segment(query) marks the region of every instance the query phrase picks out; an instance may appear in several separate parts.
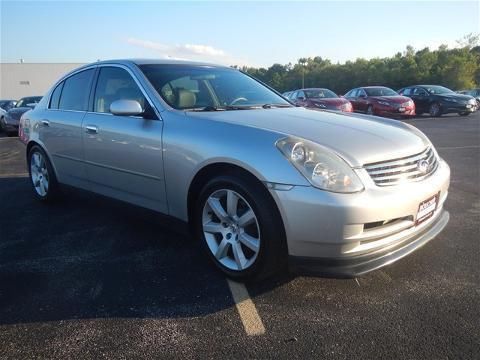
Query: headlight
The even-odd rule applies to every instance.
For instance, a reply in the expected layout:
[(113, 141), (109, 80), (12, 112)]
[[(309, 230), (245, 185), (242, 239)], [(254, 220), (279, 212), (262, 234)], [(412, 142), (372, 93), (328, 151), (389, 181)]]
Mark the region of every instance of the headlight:
[(406, 102), (401, 104), (400, 106), (403, 107), (408, 107), (413, 106), (413, 101), (410, 100)]
[(390, 106), (392, 105), (388, 102), (384, 101), (378, 101), (379, 104), (386, 106)]
[(278, 140), (276, 145), (283, 154), (302, 175), (314, 186), (321, 189), (334, 192), (347, 193), (352, 193), (362, 191), (364, 187), (362, 183), (351, 167), (342, 159), (337, 155), (325, 148), (317, 144), (307, 140), (292, 137), (288, 137)]
[(475, 99), (471, 99), (467, 101), (469, 102), (467, 103), (474, 105), (476, 104), (476, 100)]

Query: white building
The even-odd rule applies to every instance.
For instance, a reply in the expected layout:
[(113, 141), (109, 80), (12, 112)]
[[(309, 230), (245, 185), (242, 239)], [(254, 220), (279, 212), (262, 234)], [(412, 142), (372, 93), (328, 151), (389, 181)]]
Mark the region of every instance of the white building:
[(17, 100), (22, 97), (29, 96), (43, 96), (53, 84), (64, 74), (84, 64), (79, 63), (0, 63), (0, 99), (13, 99)]

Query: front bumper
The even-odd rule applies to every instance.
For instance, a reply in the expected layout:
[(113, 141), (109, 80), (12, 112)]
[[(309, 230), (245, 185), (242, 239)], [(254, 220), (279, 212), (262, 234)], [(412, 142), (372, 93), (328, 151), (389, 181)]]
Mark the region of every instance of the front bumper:
[[(270, 190), (280, 210), (286, 231), (289, 255), (306, 264), (318, 262), (325, 263), (326, 258), (335, 263), (364, 263), (366, 258), (370, 264), (376, 264), (370, 268), (365, 265), (355, 266), (356, 271), (347, 271), (338, 266), (330, 266), (332, 274), (338, 269), (338, 275), (353, 275), (375, 269), (382, 260), (371, 261), (390, 249), (402, 248), (408, 244), (415, 244), (384, 261), (388, 263), (404, 256), (434, 237), (442, 229), (434, 225), (437, 221), (442, 224), (448, 220), (448, 214), (442, 208), (447, 197), (450, 178), (450, 170), (447, 164), (440, 158), (438, 168), (432, 175), (423, 180), (395, 186), (376, 186), (366, 171), (360, 168), (357, 172), (365, 186), (365, 191), (352, 194), (341, 194), (324, 191), (311, 187), (297, 186), (288, 191)], [(436, 210), (431, 218), (417, 225), (416, 220), (420, 202), (440, 193)], [(429, 228), (435, 228), (428, 235), (422, 236)]]
[(450, 113), (454, 112), (463, 113), (472, 113), (476, 111), (477, 109), (477, 105), (475, 104), (470, 104), (450, 103), (442, 103), (441, 108), (443, 113)]
[(388, 247), (383, 248), (369, 254), (347, 258), (322, 258), (300, 257), (289, 256), (289, 264), (292, 271), (311, 274), (328, 276), (345, 277), (349, 278), (363, 275), (364, 274), (390, 264), (406, 256), (421, 247), (434, 238), (444, 229), (449, 220), (449, 214), (446, 210), (441, 210), (433, 221), (431, 221), (427, 227), (418, 232), (406, 237), (400, 241)]
[(408, 118), (413, 117), (416, 115), (415, 110), (414, 108), (406, 108), (405, 107), (403, 111), (401, 111), (397, 108), (379, 108), (377, 111), (377, 115), (390, 118)]

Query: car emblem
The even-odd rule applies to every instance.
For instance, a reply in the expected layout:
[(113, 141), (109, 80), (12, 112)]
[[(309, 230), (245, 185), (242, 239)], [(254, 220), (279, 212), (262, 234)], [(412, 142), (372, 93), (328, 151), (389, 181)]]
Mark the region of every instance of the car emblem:
[(417, 167), (418, 171), (422, 173), (423, 174), (427, 173), (428, 170), (430, 165), (428, 161), (424, 159), (422, 159), (417, 163)]

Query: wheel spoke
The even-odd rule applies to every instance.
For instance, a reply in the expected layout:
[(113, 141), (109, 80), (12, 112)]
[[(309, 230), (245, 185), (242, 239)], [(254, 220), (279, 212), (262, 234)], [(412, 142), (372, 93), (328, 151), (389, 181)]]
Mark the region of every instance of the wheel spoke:
[(228, 216), (220, 202), (219, 199), (210, 197), (208, 200), (208, 203), (211, 209), (220, 220), (224, 220), (227, 219)]
[(227, 256), (228, 249), (230, 245), (230, 243), (224, 237), (220, 243), (215, 254), (215, 257), (220, 260), (226, 256)]
[(259, 240), (245, 233), (241, 233), (239, 237), (240, 242), (256, 253), (259, 251)]
[(209, 221), (203, 225), (203, 228), (204, 232), (213, 233), (213, 234), (218, 233), (222, 233), (223, 227), (220, 223), (212, 222), (214, 221)]
[(37, 169), (39, 170), (40, 168), (40, 157), (38, 153), (36, 153), (32, 156), (34, 156), (34, 163)]
[(227, 192), (227, 212), (230, 217), (236, 216), (237, 212), (237, 206), (239, 198), (238, 197), (233, 191), (229, 190)]
[(43, 186), (46, 192), (48, 191), (49, 184), (47, 179), (44, 177), (42, 181), (43, 182)]
[(232, 249), (234, 256), (234, 258), (239, 270), (242, 270), (245, 266), (247, 261), (244, 254), (243, 250), (240, 243), (236, 242), (232, 245)]
[(255, 217), (254, 212), (250, 209), (239, 218), (238, 223), (240, 227), (244, 227), (252, 223), (255, 221)]

